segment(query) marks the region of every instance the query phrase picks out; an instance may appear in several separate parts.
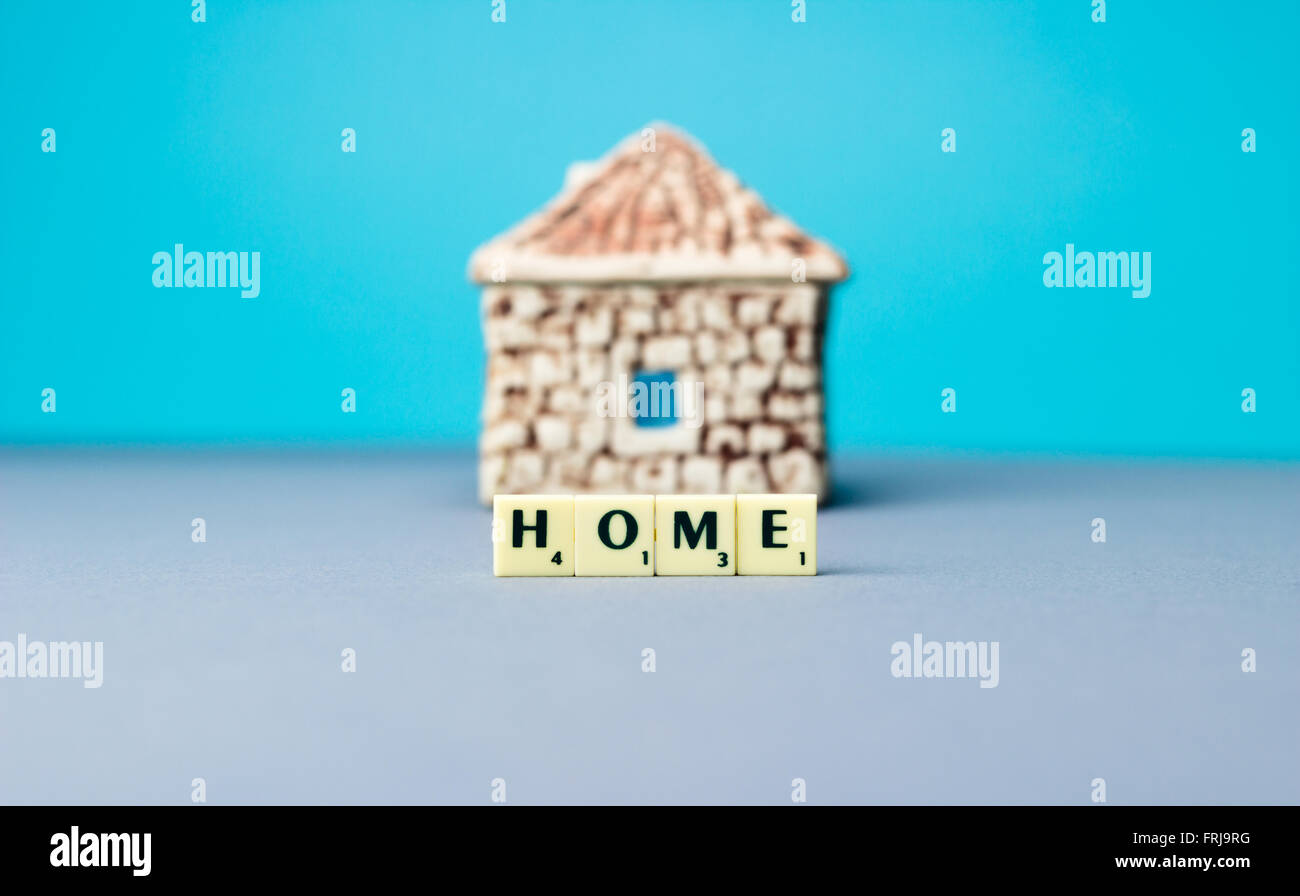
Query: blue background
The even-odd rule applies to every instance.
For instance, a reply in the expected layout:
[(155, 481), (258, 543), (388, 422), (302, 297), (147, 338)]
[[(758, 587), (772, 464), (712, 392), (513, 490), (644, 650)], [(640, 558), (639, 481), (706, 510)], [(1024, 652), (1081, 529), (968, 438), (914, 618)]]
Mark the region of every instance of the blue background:
[[(779, 210), (844, 251), (855, 275), (836, 291), (827, 346), (831, 435), (834, 446), (1259, 457), (1300, 457), (1300, 315), (1295, 302), (1296, 3), (1111, 3), (1106, 24), (1092, 24), (1088, 0), (1040, 3), (808, 2), (808, 23), (792, 24), (788, 2), (629, 3), (508, 0), (508, 22), (492, 24), (490, 0), (450, 3), (208, 3), (206, 24), (191, 23), (188, 1), (144, 5), (8, 3), (0, 40), (4, 283), (0, 304), (0, 440), (11, 443), (468, 444), (476, 435), (483, 362), (476, 290), (464, 277), (471, 250), (551, 198), (569, 161), (594, 158), (652, 119), (684, 127)], [(260, 250), (262, 296), (246, 300), (233, 290), (153, 288), (151, 255), (180, 241), (194, 250)], [(1070, 242), (1080, 249), (1152, 251), (1153, 292), (1044, 288), (1042, 256)], [(958, 414), (940, 414), (940, 390), (958, 389)], [(358, 414), (340, 413), (340, 389), (357, 389)], [(42, 388), (58, 389), (58, 414), (40, 413)], [(1259, 413), (1240, 412), (1242, 388), (1257, 389)], [(940, 153), (940, 131), (956, 128), (958, 153)], [(342, 128), (357, 129), (358, 153), (340, 152)], [(1258, 153), (1240, 152), (1242, 128), (1257, 129)], [(57, 129), (57, 154), (39, 151), (44, 127)]]

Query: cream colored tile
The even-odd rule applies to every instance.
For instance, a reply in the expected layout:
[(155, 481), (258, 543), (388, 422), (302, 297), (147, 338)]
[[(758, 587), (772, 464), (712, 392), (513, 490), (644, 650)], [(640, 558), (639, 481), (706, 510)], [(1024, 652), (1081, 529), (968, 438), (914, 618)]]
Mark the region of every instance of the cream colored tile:
[(738, 573), (742, 575), (815, 575), (817, 567), (817, 496), (810, 494), (741, 494), (736, 497)]
[(715, 495), (657, 495), (654, 502), (656, 535), (655, 560), (657, 575), (735, 575), (737, 567), (736, 556), (736, 497), (730, 494)]
[(576, 576), (649, 576), (654, 574), (655, 562), (654, 525), (654, 498), (650, 495), (579, 495), (574, 500)]
[(493, 498), (493, 571), (495, 576), (573, 576), (575, 569), (574, 533), (574, 498), (570, 495), (498, 495)]

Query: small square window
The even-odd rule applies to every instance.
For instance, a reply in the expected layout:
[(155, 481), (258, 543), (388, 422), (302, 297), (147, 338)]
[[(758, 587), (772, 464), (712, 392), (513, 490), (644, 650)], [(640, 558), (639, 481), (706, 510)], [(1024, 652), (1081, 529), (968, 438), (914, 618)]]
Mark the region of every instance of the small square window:
[(681, 410), (678, 406), (678, 401), (675, 372), (668, 370), (654, 371), (640, 371), (634, 377), (629, 398), (629, 412), (637, 426), (651, 428), (672, 426), (678, 422)]

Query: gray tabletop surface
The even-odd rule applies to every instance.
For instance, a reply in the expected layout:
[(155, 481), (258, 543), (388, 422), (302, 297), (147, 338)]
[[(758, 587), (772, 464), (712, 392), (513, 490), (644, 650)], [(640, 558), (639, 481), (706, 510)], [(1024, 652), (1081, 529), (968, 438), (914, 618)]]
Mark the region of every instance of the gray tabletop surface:
[[(0, 454), (0, 640), (103, 642), (102, 687), (67, 679), (0, 678), (0, 803), (191, 803), (195, 778), (203, 778), (208, 803), (488, 803), (497, 778), (509, 803), (790, 803), (797, 777), (814, 803), (1091, 803), (1100, 777), (1109, 803), (1300, 803), (1300, 466), (1293, 464), (862, 456), (835, 459), (836, 500), (819, 515), (820, 575), (814, 578), (493, 579), (488, 511), (474, 501), (474, 458), (460, 453), (243, 453), (8, 449)], [(998, 642), (998, 686), (982, 688), (975, 678), (895, 678), (891, 646), (919, 634), (926, 640)], [(205, 519), (207, 542), (191, 541), (191, 520)], [(1092, 541), (1096, 517), (1106, 519), (1106, 542)], [(644, 649), (654, 649), (655, 671), (643, 671)], [(347, 648), (355, 651), (356, 671), (342, 671)]]

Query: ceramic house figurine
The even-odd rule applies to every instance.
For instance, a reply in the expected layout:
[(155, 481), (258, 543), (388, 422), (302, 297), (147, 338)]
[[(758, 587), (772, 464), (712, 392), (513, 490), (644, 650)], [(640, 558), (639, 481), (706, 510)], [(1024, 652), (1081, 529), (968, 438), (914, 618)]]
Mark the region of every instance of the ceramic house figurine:
[(470, 260), (470, 277), (481, 285), (487, 366), (478, 493), (489, 504), (494, 494), (605, 493), (780, 493), (827, 494), (822, 347), (828, 288), (848, 275), (841, 256), (772, 211), (689, 137), (664, 125), (652, 125), (625, 140), (600, 162), (574, 164), (561, 194), (542, 210), (478, 249)]

